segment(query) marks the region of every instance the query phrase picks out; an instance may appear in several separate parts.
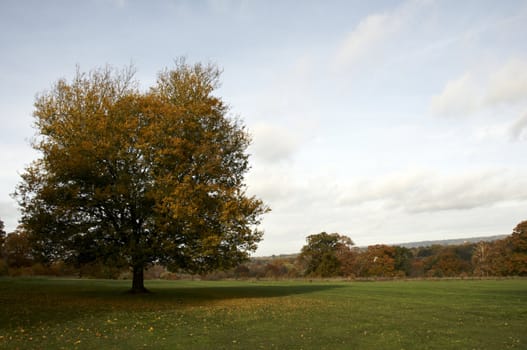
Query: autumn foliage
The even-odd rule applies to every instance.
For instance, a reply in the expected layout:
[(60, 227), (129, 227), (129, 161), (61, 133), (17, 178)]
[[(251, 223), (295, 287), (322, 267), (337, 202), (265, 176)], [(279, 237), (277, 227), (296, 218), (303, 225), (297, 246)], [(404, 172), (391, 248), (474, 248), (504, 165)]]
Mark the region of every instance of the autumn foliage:
[(36, 100), (34, 116), (37, 133), (33, 146), (42, 156), (27, 168), (16, 191), (22, 211), (22, 228), (28, 235), (35, 253), (46, 263), (64, 261), (79, 267), (98, 262), (117, 267), (130, 267), (133, 271), (133, 291), (144, 292), (143, 271), (150, 263), (158, 262), (175, 270), (179, 269), (200, 273), (216, 269), (230, 268), (245, 260), (261, 239), (262, 233), (256, 228), (262, 216), (268, 209), (259, 199), (246, 195), (243, 180), (249, 167), (247, 149), (251, 139), (241, 121), (228, 116), (228, 107), (213, 93), (219, 84), (219, 71), (216, 67), (198, 64), (190, 66), (180, 59), (174, 69), (161, 71), (155, 84), (146, 92), (140, 92), (132, 69), (118, 70), (106, 68), (84, 73), (79, 71), (72, 81), (59, 80), (50, 91), (42, 93)]

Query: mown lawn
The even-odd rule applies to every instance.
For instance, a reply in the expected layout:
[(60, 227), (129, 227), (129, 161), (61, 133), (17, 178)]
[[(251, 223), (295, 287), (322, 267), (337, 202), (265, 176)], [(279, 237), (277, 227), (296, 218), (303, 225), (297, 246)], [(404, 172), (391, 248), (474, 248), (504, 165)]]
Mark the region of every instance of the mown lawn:
[(147, 281), (146, 285), (154, 293), (140, 296), (126, 294), (131, 281), (80, 280), (32, 278), (28, 279), (0, 279), (0, 348), (11, 349), (281, 349), (527, 349), (527, 280), (353, 282), (237, 282)]

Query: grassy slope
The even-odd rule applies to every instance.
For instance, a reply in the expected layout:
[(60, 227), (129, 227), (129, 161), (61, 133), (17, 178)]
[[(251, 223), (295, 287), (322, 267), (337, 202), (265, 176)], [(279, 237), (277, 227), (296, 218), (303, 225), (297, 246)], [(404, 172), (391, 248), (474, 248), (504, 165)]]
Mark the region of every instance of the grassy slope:
[(226, 348), (259, 349), (488, 349), (527, 348), (527, 280), (467, 281), (360, 282), (356, 283), (310, 282), (230, 282), (148, 281), (147, 286), (155, 293), (141, 296), (127, 295), (130, 281), (71, 280), (59, 279), (0, 279), (0, 348), (68, 348), (91, 349), (95, 348), (218, 349)]

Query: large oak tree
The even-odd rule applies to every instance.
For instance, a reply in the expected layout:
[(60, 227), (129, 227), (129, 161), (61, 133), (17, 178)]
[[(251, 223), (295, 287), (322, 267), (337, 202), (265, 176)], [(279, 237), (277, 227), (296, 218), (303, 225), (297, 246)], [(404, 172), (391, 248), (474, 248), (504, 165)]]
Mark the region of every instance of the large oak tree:
[(129, 265), (133, 272), (132, 292), (144, 292), (143, 271), (149, 263), (158, 262), (174, 269), (199, 272), (232, 267), (247, 258), (261, 239), (263, 233), (257, 229), (262, 214), (269, 210), (260, 199), (246, 195), (243, 179), (249, 168), (247, 150), (250, 138), (242, 122), (229, 116), (227, 105), (213, 93), (219, 84), (219, 70), (214, 65), (188, 64), (180, 59), (173, 70), (161, 71), (154, 86), (146, 92), (140, 92), (131, 68), (118, 71), (108, 67), (85, 73), (79, 71), (71, 82), (60, 80), (48, 91), (37, 97), (34, 115), (37, 134), (32, 146), (42, 154), (25, 171), (15, 193), (22, 208), (22, 225), (30, 235), (35, 248), (51, 261), (59, 259), (86, 262), (96, 259)]

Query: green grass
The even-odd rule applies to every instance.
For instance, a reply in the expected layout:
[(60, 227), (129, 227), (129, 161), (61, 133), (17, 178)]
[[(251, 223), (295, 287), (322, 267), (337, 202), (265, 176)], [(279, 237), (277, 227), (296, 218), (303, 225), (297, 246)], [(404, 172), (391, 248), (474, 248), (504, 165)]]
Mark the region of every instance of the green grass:
[(274, 349), (527, 349), (527, 280), (351, 282), (237, 282), (147, 281), (147, 287), (154, 293), (146, 295), (125, 294), (130, 285), (128, 281), (80, 280), (32, 278), (28, 279), (0, 279), (0, 349), (11, 349)]

